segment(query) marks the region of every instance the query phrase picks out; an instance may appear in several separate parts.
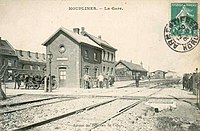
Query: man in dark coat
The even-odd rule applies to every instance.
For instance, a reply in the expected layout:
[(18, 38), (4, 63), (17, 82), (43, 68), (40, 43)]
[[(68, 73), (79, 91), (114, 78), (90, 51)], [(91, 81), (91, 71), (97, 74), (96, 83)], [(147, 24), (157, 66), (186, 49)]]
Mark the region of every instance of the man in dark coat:
[(135, 80), (136, 86), (137, 87), (139, 87), (139, 82), (140, 78), (139, 74), (136, 74)]

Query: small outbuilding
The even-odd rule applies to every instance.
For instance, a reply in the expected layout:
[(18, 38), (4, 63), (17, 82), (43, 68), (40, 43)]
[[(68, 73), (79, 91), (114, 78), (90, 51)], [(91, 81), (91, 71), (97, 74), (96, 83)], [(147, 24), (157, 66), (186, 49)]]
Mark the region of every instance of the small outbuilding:
[(141, 79), (143, 79), (147, 77), (147, 70), (142, 67), (144, 66), (136, 64), (135, 64), (131, 62), (128, 62), (124, 60), (120, 60), (120, 61), (116, 63), (115, 67), (116, 81), (131, 80), (135, 79), (136, 74), (139, 74)]
[(156, 70), (150, 73), (151, 79), (165, 79), (166, 77), (165, 76), (167, 72), (162, 70)]

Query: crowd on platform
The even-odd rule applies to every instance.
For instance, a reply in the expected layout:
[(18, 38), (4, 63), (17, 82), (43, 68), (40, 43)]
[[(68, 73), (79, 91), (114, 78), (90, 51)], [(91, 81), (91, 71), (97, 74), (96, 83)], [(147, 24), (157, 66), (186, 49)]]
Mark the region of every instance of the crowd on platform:
[(198, 89), (200, 85), (200, 73), (188, 73), (184, 74), (182, 80), (183, 88), (184, 90), (193, 91), (196, 87)]

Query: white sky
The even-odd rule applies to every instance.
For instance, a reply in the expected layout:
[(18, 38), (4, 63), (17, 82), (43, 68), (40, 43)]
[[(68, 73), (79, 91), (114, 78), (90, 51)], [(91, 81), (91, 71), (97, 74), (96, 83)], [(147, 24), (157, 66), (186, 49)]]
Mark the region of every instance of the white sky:
[[(185, 53), (178, 53), (171, 50), (165, 43), (163, 34), (164, 30), (164, 27), (170, 19), (170, 0), (133, 0), (135, 1), (127, 0), (94, 0), (96, 1), (88, 0), (82, 0), (42, 1), (19, 0), (17, 1), (0, 0), (0, 36), (4, 39), (8, 40), (16, 49), (28, 50), (36, 52), (45, 52), (45, 48), (41, 44), (57, 30), (61, 26), (71, 30), (75, 27), (85, 27), (86, 31), (96, 36), (101, 35), (103, 39), (110, 43), (113, 46), (118, 49), (116, 54), (117, 60), (123, 59), (128, 61), (132, 60), (133, 62), (138, 64), (142, 61), (145, 68), (148, 70), (148, 65), (151, 72), (157, 69), (166, 70), (171, 70), (179, 72), (193, 72), (197, 66), (200, 68), (200, 44), (192, 51)], [(67, 9), (70, 7), (79, 7), (79, 6), (83, 7), (94, 6), (98, 8), (111, 7), (122, 7), (124, 11), (108, 11), (104, 10), (88, 11), (71, 11)], [(193, 2), (198, 2), (197, 0)]]

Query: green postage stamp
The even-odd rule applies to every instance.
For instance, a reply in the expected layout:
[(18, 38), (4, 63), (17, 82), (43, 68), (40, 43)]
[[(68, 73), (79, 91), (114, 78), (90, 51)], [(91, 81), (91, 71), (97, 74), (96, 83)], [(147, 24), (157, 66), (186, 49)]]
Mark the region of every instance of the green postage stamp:
[(169, 23), (165, 26), (164, 33), (165, 40), (168, 46), (173, 50), (177, 52), (181, 52), (182, 53), (190, 51), (196, 47), (198, 45), (199, 41), (199, 37), (198, 18), (198, 3), (171, 3), (171, 19)]

